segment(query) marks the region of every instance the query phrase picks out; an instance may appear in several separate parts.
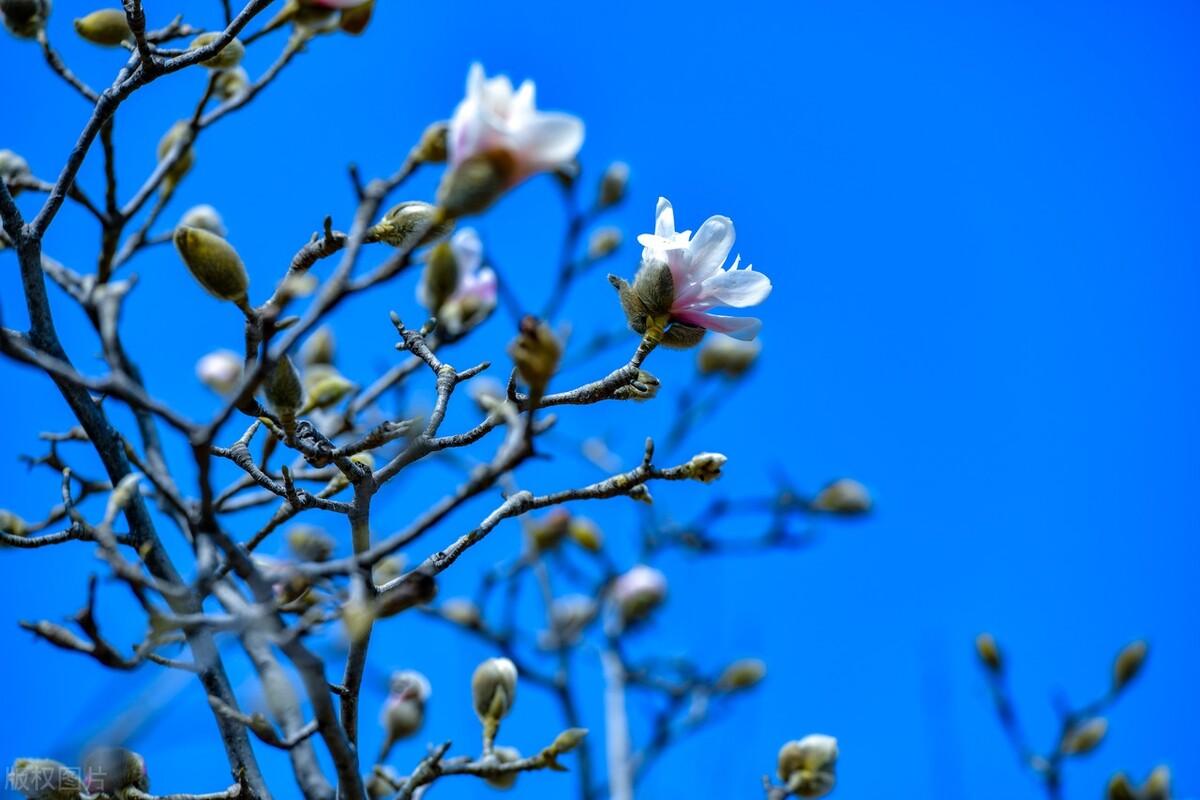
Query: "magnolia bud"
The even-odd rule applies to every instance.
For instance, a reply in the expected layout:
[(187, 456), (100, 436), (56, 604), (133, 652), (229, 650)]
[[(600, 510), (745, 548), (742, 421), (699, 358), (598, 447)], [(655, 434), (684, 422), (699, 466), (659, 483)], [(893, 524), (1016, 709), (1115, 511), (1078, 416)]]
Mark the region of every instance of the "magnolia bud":
[[(15, 179), (30, 176), (30, 171), (27, 161), (13, 150), (5, 149), (0, 151), (0, 179), (10, 185)], [(10, 186), (10, 193), (14, 196), (20, 193), (20, 187)]]
[(336, 542), (331, 536), (322, 529), (309, 525), (297, 525), (289, 530), (287, 537), (288, 546), (299, 559), (307, 561), (320, 562), (328, 560), (335, 550)]
[(1141, 789), (1142, 795), (1142, 800), (1170, 800), (1171, 794), (1170, 790), (1171, 774), (1169, 768), (1164, 765), (1159, 765), (1153, 770)]
[(250, 85), (249, 75), (242, 66), (235, 67), (221, 71), (216, 78), (214, 85), (214, 94), (220, 101), (226, 101), (240, 96), (248, 90)]
[(300, 352), (300, 362), (308, 367), (316, 365), (331, 365), (334, 361), (336, 349), (334, 335), (330, 326), (326, 325), (319, 328), (312, 334), (308, 338), (302, 346)]
[(389, 780), (377, 770), (370, 774), (365, 783), (365, 789), (369, 800), (384, 800), (393, 796), (396, 790), (396, 784)]
[(1060, 748), (1063, 753), (1069, 755), (1084, 755), (1094, 750), (1102, 741), (1106, 735), (1108, 724), (1106, 719), (1102, 717), (1094, 717), (1080, 723), (1071, 728), (1063, 738)]
[(598, 611), (597, 604), (590, 596), (576, 594), (553, 599), (550, 609), (550, 629), (539, 635), (539, 644), (544, 648), (550, 650), (566, 647), (575, 643), (589, 624), (595, 619)]
[(690, 478), (705, 483), (710, 483), (718, 479), (721, 475), (721, 471), (728, 458), (724, 455), (719, 453), (712, 453), (704, 452), (696, 455), (689, 461), (686, 468)]
[(185, 212), (180, 220), (179, 225), (203, 230), (221, 237), (225, 237), (227, 232), (220, 214), (211, 204), (200, 204), (192, 207)]
[(976, 654), (982, 664), (990, 671), (999, 674), (1003, 669), (1003, 659), (999, 648), (993, 635), (985, 632), (978, 635), (975, 640)]
[(595, 261), (605, 257), (615, 252), (622, 242), (622, 235), (620, 229), (612, 226), (600, 228), (593, 232), (588, 241), (587, 254), (589, 260)]
[(603, 546), (603, 535), (598, 525), (591, 519), (584, 517), (572, 516), (568, 528), (567, 535), (577, 544), (587, 551), (595, 553), (600, 551)]
[(667, 581), (664, 575), (658, 570), (645, 565), (638, 565), (616, 578), (611, 590), (611, 597), (623, 620), (627, 623), (643, 620), (665, 600), (667, 589)]
[(399, 577), (403, 574), (405, 566), (405, 562), (401, 557), (393, 556), (389, 556), (379, 561), (373, 568), (373, 580), (378, 585), (384, 585)]
[(630, 169), (629, 165), (622, 161), (614, 161), (608, 167), (603, 174), (598, 192), (597, 205), (600, 208), (610, 207), (620, 202), (625, 196), (629, 177)]
[(762, 348), (761, 340), (743, 341), (724, 335), (714, 335), (707, 338), (697, 355), (697, 367), (699, 372), (704, 375), (718, 374), (730, 379), (736, 379), (747, 373), (757, 360)]
[(441, 163), (447, 160), (447, 143), (448, 125), (446, 121), (439, 121), (428, 126), (423, 133), (420, 140), (413, 153), (414, 159), (422, 163)]
[[(160, 163), (165, 161), (179, 142), (191, 138), (190, 123), (183, 120), (175, 122), (160, 141), (157, 148), (157, 157)], [(184, 151), (168, 171), (162, 185), (164, 192), (170, 192), (188, 171), (194, 163), (194, 153), (190, 142)]]
[(740, 659), (728, 665), (717, 680), (717, 687), (726, 691), (733, 691), (751, 688), (761, 682), (766, 674), (766, 665), (761, 659)]
[(51, 0), (0, 0), (0, 15), (6, 28), (14, 35), (20, 38), (35, 38), (40, 30), (42, 30), (51, 11)]
[(589, 731), (585, 728), (573, 727), (560, 732), (548, 749), (556, 755), (571, 752), (585, 739)]
[(303, 384), (308, 401), (305, 407), (306, 412), (318, 408), (323, 409), (335, 405), (355, 388), (355, 384), (348, 380), (333, 368), (325, 364), (315, 364), (306, 369)]
[(645, 484), (639, 484), (630, 488), (626, 495), (631, 499), (649, 505), (653, 505), (653, 498), (651, 493)]
[(1117, 773), (1112, 776), (1107, 786), (1106, 795), (1106, 800), (1138, 800), (1137, 795), (1130, 783), (1127, 777), (1124, 773)]
[(212, 295), (218, 299), (239, 303), (245, 303), (249, 279), (243, 263), (236, 250), (222, 237), (203, 229), (182, 226), (176, 228), (174, 235), (175, 245), (186, 266), (199, 283)]
[(667, 317), (675, 300), (674, 278), (666, 261), (652, 259), (643, 262), (635, 276), (632, 291), (645, 315), (652, 317)]
[(24, 795), (31, 800), (76, 800), (79, 794), (85, 791), (85, 786), (76, 771), (57, 761), (46, 759), (19, 758), (14, 762), (7, 775), (7, 786)]
[(10, 511), (4, 509), (0, 509), (0, 531), (11, 535), (23, 537), (28, 533), (28, 526), (24, 519)]
[(87, 41), (104, 46), (117, 46), (132, 36), (128, 23), (126, 15), (123, 10), (110, 8), (95, 11), (84, 17), (75, 19), (74, 26), (78, 34)]
[(811, 504), (814, 509), (837, 514), (850, 515), (863, 514), (871, 510), (872, 501), (866, 487), (861, 483), (853, 479), (843, 478), (834, 481), (822, 489), (813, 500)]
[(421, 279), (422, 283), (422, 293), (430, 311), (436, 313), (454, 293), (459, 283), (459, 268), (456, 256), (449, 242), (442, 241), (430, 250)]
[(242, 377), (243, 360), (236, 354), (228, 350), (218, 350), (204, 356), (197, 362), (195, 370), (196, 375), (200, 382), (213, 391), (221, 395), (229, 394), (237, 388)]
[(448, 598), (441, 606), (441, 612), (443, 617), (464, 627), (473, 628), (478, 626), (481, 621), (481, 613), (479, 608), (472, 600), (461, 598)]
[(515, 175), (516, 161), (512, 154), (506, 150), (493, 150), (470, 157), (447, 170), (437, 191), (437, 202), (447, 215), (454, 218), (483, 212), (495, 202), (511, 184)]
[(1114, 663), (1113, 672), (1113, 690), (1121, 690), (1138, 675), (1145, 661), (1148, 651), (1148, 644), (1143, 640), (1138, 640), (1129, 644), (1120, 651)]
[(658, 393), (661, 387), (661, 381), (650, 372), (640, 368), (636, 377), (629, 383), (614, 390), (612, 395), (616, 399), (643, 402), (654, 398)]
[(512, 661), (506, 658), (492, 658), (481, 663), (474, 672), (472, 679), (472, 694), (474, 710), (481, 721), (497, 722), (509, 713), (514, 702), (517, 685), (517, 670)]
[(531, 542), (537, 551), (546, 551), (552, 549), (558, 545), (568, 533), (570, 522), (570, 514), (563, 508), (556, 508), (539, 520), (531, 521), (526, 528)]
[[(245, 50), (244, 46), (239, 39), (233, 38), (226, 45), (213, 55), (199, 62), (203, 66), (215, 70), (225, 70), (238, 66), (244, 56)], [(191, 43), (188, 49), (197, 50), (215, 43), (220, 38), (220, 34), (215, 32), (200, 34)]]
[(833, 737), (814, 733), (797, 741), (788, 742), (779, 751), (777, 769), (780, 779), (784, 781), (788, 790), (799, 797), (815, 798), (825, 796), (833, 789), (836, 779), (835, 769), (838, 756), (837, 740)]
[(473, 379), (468, 385), (467, 391), (469, 396), (483, 412), (489, 413), (506, 401), (506, 394), (503, 385), (493, 378), (485, 376)]
[(353, 35), (359, 35), (365, 30), (371, 18), (375, 4), (374, 0), (366, 0), (368, 1), (342, 10), (339, 21), (339, 26), (343, 31)]
[(530, 388), (531, 395), (538, 398), (543, 395), (550, 379), (557, 369), (562, 353), (562, 345), (547, 325), (532, 316), (526, 316), (521, 321), (518, 334), (509, 345), (508, 351), (514, 362), (521, 377)]
[(385, 740), (378, 760), (383, 763), (395, 742), (411, 736), (420, 730), (424, 723), (425, 704), (431, 694), (431, 686), (425, 676), (415, 670), (403, 670), (392, 673), (389, 682), (389, 695), (380, 713), (380, 723), (385, 732)]
[[(513, 787), (518, 776), (517, 771), (511, 771), (484, 778), (485, 782), (492, 787), (501, 790), (507, 790)], [(522, 757), (516, 748), (505, 746), (500, 746), (493, 749), (492, 755), (499, 764), (514, 763)]]
[(282, 416), (293, 414), (300, 408), (303, 400), (303, 390), (299, 375), (290, 358), (284, 354), (279, 360), (264, 383), (264, 394), (274, 410)]
[(386, 212), (378, 224), (372, 227), (370, 233), (376, 238), (404, 251), (410, 251), (422, 244), (428, 243), (444, 237), (452, 229), (452, 224), (442, 220), (440, 211), (433, 205), (419, 201), (406, 201), (398, 204)]
[(149, 790), (149, 781), (144, 758), (139, 754), (123, 748), (115, 747), (102, 747), (91, 751), (84, 757), (82, 774), (88, 792), (92, 794), (103, 793), (110, 796), (118, 797), (123, 790), (132, 787), (144, 792)]

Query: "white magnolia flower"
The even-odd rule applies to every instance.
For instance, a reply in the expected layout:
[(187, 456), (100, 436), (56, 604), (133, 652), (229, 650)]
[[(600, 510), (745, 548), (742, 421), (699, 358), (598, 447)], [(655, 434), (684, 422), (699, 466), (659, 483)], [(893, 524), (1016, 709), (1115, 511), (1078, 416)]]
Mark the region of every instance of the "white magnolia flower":
[(496, 151), (506, 151), (515, 161), (509, 180), (509, 187), (535, 173), (555, 169), (573, 160), (583, 143), (584, 125), (579, 118), (568, 114), (538, 111), (535, 106), (535, 84), (527, 79), (515, 91), (509, 78), (503, 75), (487, 78), (481, 65), (475, 62), (470, 69), (467, 82), (467, 95), (458, 105), (450, 121), (447, 142), (449, 165), (453, 168), (474, 156)]
[(230, 393), (237, 387), (242, 375), (243, 360), (236, 354), (228, 350), (217, 350), (202, 357), (196, 364), (196, 375), (203, 384), (215, 392), (222, 395)]
[[(449, 243), (458, 271), (458, 282), (454, 291), (442, 306), (439, 316), (447, 331), (452, 334), (460, 333), (472, 321), (486, 316), (497, 304), (497, 275), (490, 267), (482, 267), (483, 247), (479, 236), (473, 228), (463, 228), (455, 233)], [(423, 279), (416, 288), (416, 298), (424, 307), (431, 308), (432, 300)]]
[(734, 225), (728, 217), (715, 215), (706, 220), (692, 238), (691, 231), (676, 232), (673, 208), (665, 196), (658, 199), (654, 234), (641, 234), (637, 239), (643, 246), (643, 263), (665, 262), (669, 267), (674, 285), (674, 298), (669, 312), (673, 320), (747, 340), (753, 339), (762, 326), (758, 318), (725, 316), (708, 313), (710, 309), (720, 306), (743, 308), (760, 304), (772, 289), (770, 279), (748, 266), (739, 270), (740, 255), (728, 270), (723, 267), (735, 240)]

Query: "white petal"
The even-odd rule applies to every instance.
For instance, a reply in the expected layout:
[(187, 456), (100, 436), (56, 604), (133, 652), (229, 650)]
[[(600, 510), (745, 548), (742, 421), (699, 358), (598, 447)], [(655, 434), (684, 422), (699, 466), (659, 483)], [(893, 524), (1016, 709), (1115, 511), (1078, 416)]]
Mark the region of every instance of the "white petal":
[(690, 315), (679, 316), (681, 320), (703, 327), (709, 330), (724, 333), (736, 339), (747, 341), (754, 340), (762, 326), (761, 320), (753, 317), (737, 317), (709, 314)]
[(479, 236), (475, 229), (467, 227), (457, 231), (452, 238), (450, 244), (456, 260), (460, 276), (466, 276), (473, 275), (479, 268), (482, 261), (483, 247)]
[(524, 172), (529, 173), (557, 168), (575, 157), (582, 145), (584, 137), (584, 124), (578, 117), (560, 113), (536, 114), (534, 119), (514, 133)]
[(664, 197), (659, 197), (656, 209), (656, 217), (655, 236), (669, 240), (674, 238), (675, 234), (675, 224), (673, 208), (670, 202)]
[(712, 274), (723, 266), (735, 240), (734, 226), (730, 218), (715, 214), (702, 224), (689, 245), (689, 253), (694, 273), (702, 278)]
[(732, 269), (709, 277), (703, 281), (701, 294), (704, 299), (713, 299), (723, 305), (738, 308), (745, 308), (762, 302), (770, 294), (772, 287), (770, 280), (763, 274), (750, 269), (740, 270)]

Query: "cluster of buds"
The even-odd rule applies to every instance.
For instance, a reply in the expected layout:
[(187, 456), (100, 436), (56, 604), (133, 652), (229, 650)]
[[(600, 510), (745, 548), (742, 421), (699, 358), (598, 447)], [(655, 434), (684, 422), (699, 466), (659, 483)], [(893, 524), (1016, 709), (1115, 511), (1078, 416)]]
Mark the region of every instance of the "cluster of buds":
[(612, 585), (610, 597), (622, 623), (627, 626), (644, 620), (665, 601), (667, 593), (667, 580), (662, 572), (646, 565), (636, 565), (628, 571), (617, 577)]
[(389, 694), (380, 713), (380, 723), (384, 730), (385, 735), (378, 762), (384, 762), (395, 743), (416, 734), (423, 726), (426, 704), (431, 695), (431, 685), (424, 675), (414, 670), (403, 670), (393, 673), (389, 681)]
[(517, 669), (513, 662), (506, 658), (491, 658), (480, 664), (474, 672), (471, 683), (473, 704), (474, 709), (483, 726), (483, 741), (485, 754), (491, 752), (500, 721), (509, 713), (515, 700), (517, 684)]
[(28, 39), (36, 38), (43, 29), (50, 14), (52, 6), (51, 0), (0, 0), (0, 15), (7, 30), (15, 36)]
[(1152, 771), (1145, 782), (1139, 787), (1135, 787), (1125, 773), (1119, 772), (1111, 778), (1107, 787), (1106, 800), (1171, 800), (1171, 776), (1169, 768), (1161, 764)]
[(777, 762), (777, 773), (789, 793), (798, 797), (811, 798), (823, 797), (831, 792), (836, 782), (836, 764), (838, 756), (837, 740), (833, 737), (821, 734), (812, 734), (801, 739), (788, 742), (779, 751)]

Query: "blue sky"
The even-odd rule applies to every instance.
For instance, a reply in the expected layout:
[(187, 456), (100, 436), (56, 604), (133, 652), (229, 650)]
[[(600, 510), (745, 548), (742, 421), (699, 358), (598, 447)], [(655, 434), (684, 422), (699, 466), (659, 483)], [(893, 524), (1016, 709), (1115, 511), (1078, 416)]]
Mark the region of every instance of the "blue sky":
[[(614, 3), (590, 11), (568, 4), (384, 3), (366, 37), (320, 39), (253, 105), (206, 134), (168, 219), (197, 202), (217, 204), (258, 288), (266, 287), (327, 213), (345, 227), (353, 207), (344, 167), (353, 160), (368, 176), (392, 171), (426, 123), (447, 116), (459, 98), (470, 61), (537, 83), (541, 105), (580, 114), (588, 125), (582, 161), (589, 182), (615, 157), (633, 165), (629, 202), (611, 217), (631, 237), (652, 227), (655, 198), (668, 195), (684, 228), (718, 212), (734, 218), (740, 254), (773, 279), (775, 291), (763, 308), (763, 365), (680, 450), (720, 450), (731, 457), (726, 478), (710, 490), (689, 486), (656, 492), (665, 511), (685, 517), (714, 491), (733, 496), (760, 493), (779, 469), (807, 490), (841, 474), (863, 479), (878, 497), (878, 514), (862, 524), (825, 526), (815, 547), (778, 556), (661, 561), (672, 580), (670, 603), (638, 647), (685, 653), (705, 665), (752, 654), (768, 661), (769, 680), (719, 724), (682, 744), (651, 773), (639, 798), (753, 796), (782, 741), (816, 731), (837, 735), (843, 748), (837, 797), (1013, 798), (1039, 795), (1005, 744), (971, 655), (974, 634), (992, 629), (1009, 652), (1018, 705), (1034, 741), (1047, 745), (1054, 733), (1053, 696), (1083, 701), (1105, 689), (1112, 654), (1129, 639), (1148, 636), (1153, 648), (1144, 676), (1114, 711), (1107, 743), (1067, 771), (1066, 798), (1096, 798), (1110, 772), (1171, 764), (1181, 796), (1200, 795), (1197, 603), (1199, 320), (1200, 102), (1199, 10), (1193, 3), (747, 3)], [(1, 759), (52, 752), (131, 701), (156, 673), (114, 676), (30, 640), (16, 620), (65, 617), (82, 603), (82, 577), (97, 567), (86, 545), (53, 553), (0, 553)], [(214, 347), (238, 347), (241, 329), (231, 310), (199, 294), (168, 247), (133, 262), (140, 283), (127, 308), (123, 331), (154, 392), (199, 418), (216, 406), (191, 375), (195, 359)], [(56, 174), (89, 109), (43, 68), (35, 45), (0, 39), (0, 146), (20, 151), (43, 178)], [(401, 618), (379, 635), (380, 668), (417, 667), (436, 677), (428, 736), (474, 746), (477, 731), (466, 697), (470, 670), (488, 649), (421, 621)], [(70, 426), (67, 410), (45, 378), (1, 363), (0, 505), (31, 517), (56, 499), (54, 476), (27, 472), (16, 456), (36, 449), (35, 433)], [(541, 305), (565, 220), (553, 184), (541, 179), (523, 187), (477, 224), (495, 260), (530, 306)], [(157, 791), (206, 791), (224, 787), (228, 774), (197, 689), (188, 685), (134, 744), (147, 754)], [(116, 126), (124, 194), (153, 167), (155, 143), (171, 122), (189, 112), (204, 80), (197, 72), (153, 86), (122, 107)], [(339, 311), (344, 371), (362, 381), (395, 359), (386, 311), (417, 316), (411, 278)], [(667, 432), (673, 404), (575, 409), (560, 415), (569, 436), (605, 434), (629, 464), (646, 436)], [(567, 311), (577, 340), (621, 324), (613, 293), (599, 272), (575, 286)], [(74, 3), (59, 2), (49, 30), (74, 68), (96, 86), (110, 80), (120, 58), (73, 39)], [(451, 474), (436, 466), (379, 498), (380, 531), (397, 529)], [(69, 208), (47, 236), (47, 252), (81, 270), (95, 258), (95, 225)], [(445, 580), (443, 597), (466, 591), (485, 565), (517, 548), (518, 527), (510, 522)], [(506, 730), (523, 750), (545, 742), (551, 705), (527, 690)], [(97, 346), (84, 319), (56, 294), (59, 329), (76, 362), (98, 372)], [(602, 522), (618, 556), (630, 560), (638, 510), (613, 502), (585, 510)], [(592, 480), (596, 475), (566, 455), (522, 479), (541, 491)], [(14, 258), (0, 253), (0, 311), (8, 327), (24, 325)], [(511, 323), (499, 314), (454, 363), (498, 357)], [(650, 364), (669, 393), (689, 383), (690, 355), (658, 352)], [(114, 635), (136, 636), (141, 626), (119, 589), (103, 593)], [(552, 775), (521, 778), (521, 797), (560, 797), (570, 779)], [(410, 555), (420, 557), (487, 510), (476, 506)], [(600, 733), (596, 669), (586, 665), (587, 715)], [(247, 66), (261, 71), (282, 43), (277, 37), (252, 48)], [(563, 382), (601, 375), (625, 357), (619, 349)], [(419, 176), (404, 196), (429, 200), (436, 176)], [(448, 797), (484, 797), (485, 789), (466, 782), (439, 790)], [(638, 250), (627, 243), (611, 268), (632, 275)], [(423, 745), (409, 741), (395, 751), (399, 769), (420, 757)], [(99, 159), (90, 158), (80, 179), (98, 196)], [(175, 6), (146, 0), (152, 25), (168, 20)], [(218, 3), (196, 3), (199, 23), (215, 24)]]

